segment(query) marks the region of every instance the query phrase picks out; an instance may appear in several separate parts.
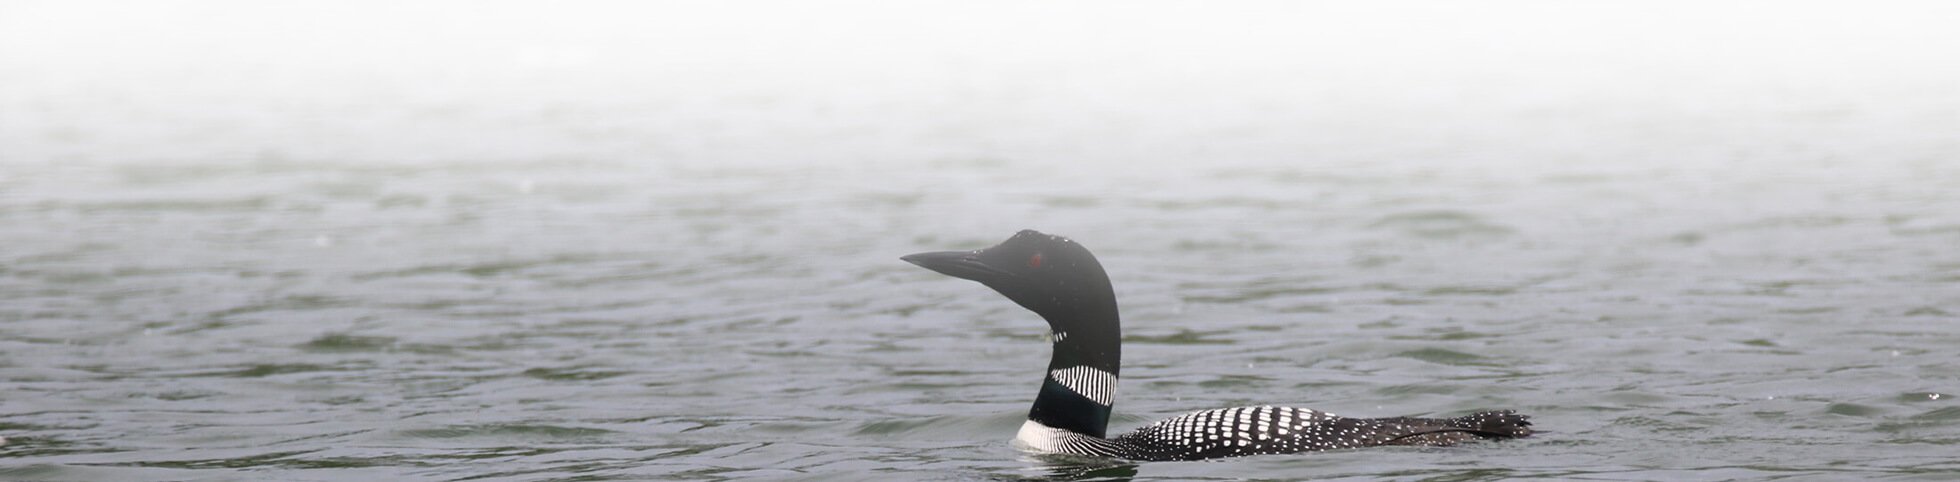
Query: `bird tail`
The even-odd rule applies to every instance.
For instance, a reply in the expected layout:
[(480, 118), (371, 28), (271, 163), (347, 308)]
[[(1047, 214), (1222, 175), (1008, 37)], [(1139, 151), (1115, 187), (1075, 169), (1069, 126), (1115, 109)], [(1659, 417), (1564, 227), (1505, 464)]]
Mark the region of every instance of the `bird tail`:
[(1387, 445), (1446, 446), (1468, 441), (1483, 439), (1502, 439), (1526, 437), (1532, 433), (1529, 417), (1509, 410), (1486, 411), (1449, 419), (1407, 418), (1379, 419), (1406, 427), (1407, 431), (1397, 434), (1390, 434), (1391, 438), (1380, 443)]
[(1517, 438), (1526, 437), (1532, 434), (1531, 423), (1528, 416), (1519, 414), (1510, 410), (1480, 412), (1447, 420), (1450, 426), (1472, 432), (1485, 437), (1494, 438)]

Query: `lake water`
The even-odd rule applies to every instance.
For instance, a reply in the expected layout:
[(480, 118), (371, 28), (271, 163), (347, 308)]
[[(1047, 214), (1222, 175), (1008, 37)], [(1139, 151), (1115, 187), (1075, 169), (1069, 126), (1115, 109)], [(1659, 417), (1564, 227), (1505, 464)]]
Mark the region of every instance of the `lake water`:
[[(1242, 479), (1423, 480), (1951, 480), (1960, 474), (1960, 72), (1950, 4), (1729, 3), (1682, 13), (1630, 3), (1142, 4), (761, 4), (477, 4), (17, 3), (0, 8), (0, 354), (0, 480), (1238, 480)], [(1009, 448), (1048, 360), (1043, 323), (987, 289), (899, 262), (904, 253), (987, 247), (1026, 227), (1073, 237), (1102, 257), (1123, 308), (1127, 354), (1113, 432), (1196, 409), (1248, 404), (1300, 405), (1352, 416), (1449, 415), (1506, 407), (1531, 414), (1541, 432), (1530, 439), (1450, 448), (1395, 448), (1193, 462), (1135, 464), (1031, 457)]]

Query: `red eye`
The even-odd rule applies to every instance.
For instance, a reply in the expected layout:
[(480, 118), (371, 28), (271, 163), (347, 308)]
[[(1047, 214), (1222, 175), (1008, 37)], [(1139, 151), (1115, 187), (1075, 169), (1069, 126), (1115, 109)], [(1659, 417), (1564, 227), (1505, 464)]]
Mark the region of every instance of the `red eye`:
[(1043, 257), (1041, 253), (1036, 253), (1029, 258), (1028, 262), (1028, 266), (1032, 268), (1040, 268), (1043, 263)]

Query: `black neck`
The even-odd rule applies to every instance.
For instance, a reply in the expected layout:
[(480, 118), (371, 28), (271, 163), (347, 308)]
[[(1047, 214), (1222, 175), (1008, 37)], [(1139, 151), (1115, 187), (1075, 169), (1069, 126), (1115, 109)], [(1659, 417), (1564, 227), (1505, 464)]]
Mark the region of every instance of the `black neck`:
[[(1097, 306), (1092, 311), (1071, 313), (1069, 320), (1059, 320), (1049, 317), (1050, 325), (1057, 329), (1048, 373), (1029, 413), (1029, 419), (1048, 426), (1097, 437), (1104, 437), (1113, 404), (1116, 377), (1119, 373), (1121, 353), (1120, 322), (1112, 296), (1104, 306)], [(1053, 378), (1053, 372), (1085, 366), (1109, 374), (1106, 400), (1112, 403), (1106, 405), (1079, 394)]]

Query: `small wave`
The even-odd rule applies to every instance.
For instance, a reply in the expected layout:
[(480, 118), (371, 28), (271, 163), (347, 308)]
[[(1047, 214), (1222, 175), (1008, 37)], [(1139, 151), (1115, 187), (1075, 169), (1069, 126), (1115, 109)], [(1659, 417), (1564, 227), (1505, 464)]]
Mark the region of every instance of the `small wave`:
[(455, 425), (433, 428), (398, 430), (397, 434), (405, 437), (433, 439), (482, 438), (510, 438), (533, 439), (543, 438), (558, 439), (580, 439), (602, 437), (618, 433), (611, 430), (582, 427), (570, 427), (551, 425), (513, 424), (481, 424), (477, 425)]
[(585, 367), (547, 368), (538, 367), (525, 370), (522, 375), (543, 380), (562, 381), (579, 381), (600, 380), (629, 374), (631, 372), (621, 371), (597, 370)]
[(1194, 345), (1209, 344), (1217, 344), (1221, 345), (1237, 343), (1233, 340), (1217, 338), (1208, 338), (1216, 333), (1203, 333), (1186, 329), (1180, 329), (1175, 333), (1164, 335), (1132, 335), (1124, 337), (1124, 343), (1143, 344)]
[(396, 343), (396, 339), (391, 337), (354, 335), (345, 333), (328, 333), (296, 346), (299, 350), (320, 353), (363, 352), (383, 351), (393, 348)]
[(336, 370), (336, 368), (324, 365), (310, 364), (257, 364), (245, 368), (215, 373), (217, 376), (241, 378), (258, 378), (286, 374)]
[(1024, 415), (1018, 412), (1005, 412), (988, 415), (946, 415), (918, 418), (905, 418), (871, 421), (858, 424), (853, 431), (854, 435), (898, 438), (912, 440), (974, 440), (977, 434), (999, 434), (1003, 437), (1010, 437), (1024, 419)]
[(1487, 221), (1483, 217), (1468, 212), (1452, 210), (1426, 210), (1393, 214), (1382, 217), (1367, 227), (1372, 228), (1394, 230), (1413, 237), (1427, 239), (1454, 239), (1466, 237), (1494, 237), (1510, 235), (1515, 232), (1515, 228)]
[(1409, 358), (1434, 363), (1448, 365), (1485, 366), (1493, 364), (1483, 357), (1473, 354), (1438, 348), (1424, 348), (1420, 349), (1405, 351), (1395, 354), (1396, 357)]

